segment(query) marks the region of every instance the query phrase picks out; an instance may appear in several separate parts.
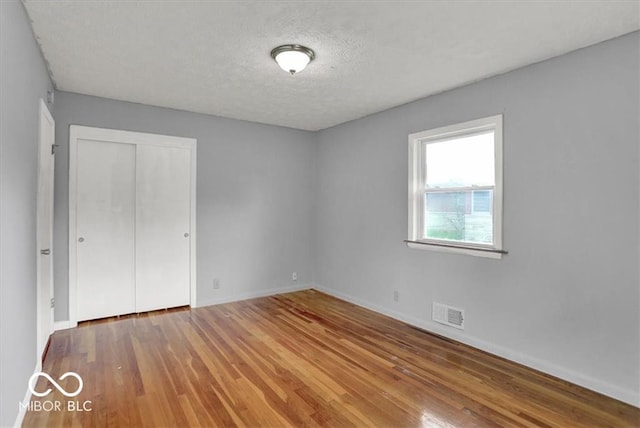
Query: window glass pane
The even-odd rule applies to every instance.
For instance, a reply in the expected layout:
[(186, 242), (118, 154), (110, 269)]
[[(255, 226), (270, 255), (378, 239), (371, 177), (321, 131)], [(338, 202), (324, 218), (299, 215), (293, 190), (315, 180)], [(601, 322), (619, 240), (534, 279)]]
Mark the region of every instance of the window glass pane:
[(426, 144), (426, 188), (434, 188), (465, 187), (495, 185), (494, 152), (494, 131), (477, 134), (464, 136), (458, 138)]
[[(423, 239), (440, 239), (482, 244), (493, 244), (493, 218), (490, 214), (493, 195), (493, 190), (485, 191), (437, 192), (425, 192), (424, 223)], [(477, 198), (480, 205), (481, 211), (474, 211), (473, 205)]]
[(472, 198), (473, 205), (472, 210), (474, 214), (481, 214), (490, 215), (492, 212), (492, 191), (483, 190), (481, 191), (473, 191)]

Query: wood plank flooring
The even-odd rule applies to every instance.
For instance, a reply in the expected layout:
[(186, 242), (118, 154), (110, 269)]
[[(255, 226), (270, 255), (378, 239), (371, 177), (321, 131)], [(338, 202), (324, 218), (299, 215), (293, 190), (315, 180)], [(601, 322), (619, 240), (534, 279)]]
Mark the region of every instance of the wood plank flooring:
[[(505, 360), (431, 334), (313, 290), (194, 309), (180, 309), (86, 323), (74, 329), (54, 333), (43, 369), (55, 379), (69, 370), (81, 375), (85, 385), (78, 397), (68, 398), (40, 377), (35, 390), (44, 391), (50, 386), (54, 392), (36, 401), (61, 401), (61, 411), (28, 411), (24, 427), (62, 426), (109, 427), (265, 426), (450, 427), (518, 426), (535, 427), (632, 427), (640, 425), (639, 409)], [(77, 389), (77, 381), (69, 377), (58, 383), (69, 392)], [(69, 400), (76, 406), (92, 410), (81, 412), (68, 411)]]

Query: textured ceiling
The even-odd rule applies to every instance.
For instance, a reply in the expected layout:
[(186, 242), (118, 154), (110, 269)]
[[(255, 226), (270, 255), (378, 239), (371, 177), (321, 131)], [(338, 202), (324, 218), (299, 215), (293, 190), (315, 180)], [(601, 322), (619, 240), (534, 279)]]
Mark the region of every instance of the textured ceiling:
[[(322, 129), (574, 50), (639, 29), (640, 19), (639, 1), (371, 1), (286, 1), (29, 1), (23, 1), (58, 90), (67, 91), (308, 130)], [(317, 57), (302, 73), (289, 77), (270, 57), (271, 48), (284, 43), (300, 43), (315, 50)]]

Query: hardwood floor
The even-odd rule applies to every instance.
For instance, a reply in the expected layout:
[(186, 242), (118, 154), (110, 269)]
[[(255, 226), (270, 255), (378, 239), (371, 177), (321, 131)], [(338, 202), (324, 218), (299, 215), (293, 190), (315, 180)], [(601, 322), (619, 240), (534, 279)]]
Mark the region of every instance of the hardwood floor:
[[(28, 411), (24, 427), (63, 426), (357, 426), (394, 427), (417, 426), (441, 427), (506, 426), (568, 426), (629, 427), (640, 425), (639, 409), (505, 360), (431, 334), (313, 290), (195, 309), (180, 309), (86, 323), (77, 328), (54, 333), (43, 371), (55, 378), (70, 370), (79, 373), (85, 385), (78, 397), (68, 398), (40, 377), (36, 391), (54, 390), (39, 401), (61, 401), (61, 411)], [(68, 378), (58, 383), (69, 392), (77, 389), (77, 380)], [(68, 411), (68, 401), (75, 406), (92, 410), (81, 412)]]

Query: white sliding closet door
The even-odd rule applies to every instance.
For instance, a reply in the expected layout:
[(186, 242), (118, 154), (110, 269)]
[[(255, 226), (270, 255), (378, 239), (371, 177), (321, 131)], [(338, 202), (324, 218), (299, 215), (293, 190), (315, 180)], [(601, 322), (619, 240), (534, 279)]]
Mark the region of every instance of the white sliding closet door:
[(190, 149), (149, 145), (141, 145), (137, 147), (136, 178), (136, 308), (138, 312), (190, 304), (190, 240), (191, 154)]
[(77, 143), (77, 161), (76, 226), (75, 243), (69, 243), (76, 246), (78, 294), (77, 320), (93, 319), (135, 312), (135, 238), (135, 175), (136, 149), (135, 145), (79, 139)]
[(71, 125), (70, 130), (69, 247), (69, 314), (71, 326), (80, 321), (195, 304), (196, 300), (195, 277), (195, 169), (196, 139)]

